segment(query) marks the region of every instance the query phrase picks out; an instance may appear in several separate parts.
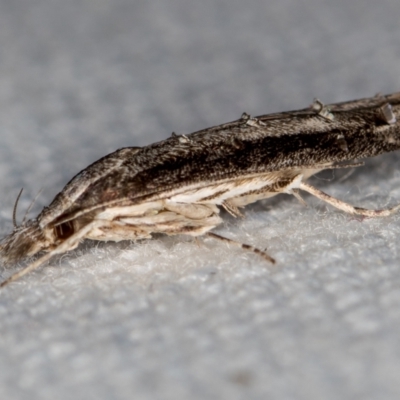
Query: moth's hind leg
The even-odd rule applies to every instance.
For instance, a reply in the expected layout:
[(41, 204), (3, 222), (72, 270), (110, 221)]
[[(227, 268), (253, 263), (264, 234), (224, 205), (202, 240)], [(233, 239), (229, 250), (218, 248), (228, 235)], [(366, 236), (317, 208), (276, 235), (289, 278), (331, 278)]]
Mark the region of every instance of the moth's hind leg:
[(242, 249), (250, 251), (262, 257), (267, 261), (273, 263), (271, 264), (275, 264), (275, 260), (264, 251), (250, 245), (241, 243), (231, 239), (219, 235), (212, 232), (207, 232), (206, 235), (212, 238), (229, 243), (229, 244), (233, 244), (242, 248)]
[(392, 215), (400, 210), (400, 204), (394, 207), (387, 209), (381, 209), (375, 210), (362, 208), (353, 206), (349, 204), (331, 196), (325, 193), (306, 183), (302, 182), (299, 187), (299, 189), (303, 190), (335, 207), (347, 213), (355, 215), (360, 215), (368, 217), (384, 217)]

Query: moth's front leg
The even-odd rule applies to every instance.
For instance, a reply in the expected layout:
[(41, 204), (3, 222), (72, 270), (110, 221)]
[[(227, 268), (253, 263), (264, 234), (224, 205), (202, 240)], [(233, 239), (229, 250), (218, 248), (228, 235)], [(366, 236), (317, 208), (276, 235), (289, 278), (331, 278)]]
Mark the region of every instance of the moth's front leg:
[(64, 253), (73, 249), (77, 247), (81, 240), (89, 238), (88, 234), (97, 227), (99, 221), (93, 221), (88, 224), (73, 234), (68, 238), (37, 259), (29, 264), (24, 268), (0, 283), (0, 288), (5, 286), (14, 281), (20, 278), (30, 272), (36, 269), (51, 259), (55, 255)]

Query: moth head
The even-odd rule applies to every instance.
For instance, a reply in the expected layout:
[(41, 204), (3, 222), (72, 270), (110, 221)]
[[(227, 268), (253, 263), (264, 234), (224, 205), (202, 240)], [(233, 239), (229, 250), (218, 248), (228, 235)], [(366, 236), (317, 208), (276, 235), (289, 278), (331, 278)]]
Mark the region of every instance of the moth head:
[(42, 250), (47, 251), (51, 246), (51, 239), (47, 238), (36, 219), (32, 219), (21, 225), (14, 228), (13, 232), (0, 241), (0, 259), (5, 264), (11, 264), (19, 261), (23, 259), (34, 255)]
[(15, 263), (25, 258), (31, 257), (41, 251), (49, 252), (58, 245), (63, 242), (75, 233), (75, 224), (71, 221), (62, 222), (57, 224), (50, 224), (42, 227), (37, 219), (32, 219), (21, 225), (14, 228), (13, 232), (0, 241), (0, 260), (5, 264), (10, 264)]

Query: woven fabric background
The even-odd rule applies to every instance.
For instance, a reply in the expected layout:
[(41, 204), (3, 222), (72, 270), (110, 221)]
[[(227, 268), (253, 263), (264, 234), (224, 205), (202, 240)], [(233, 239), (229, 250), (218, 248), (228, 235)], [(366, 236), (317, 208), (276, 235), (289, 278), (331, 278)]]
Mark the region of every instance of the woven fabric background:
[[(352, 218), (306, 195), (307, 209), (290, 196), (283, 195), (248, 207), (241, 221), (228, 216), (218, 233), (268, 250), (279, 262), (273, 268), (251, 253), (209, 239), (196, 241), (183, 237), (161, 237), (139, 243), (86, 243), (0, 291), (0, 398), (9, 400), (208, 399), (325, 399), (398, 399), (400, 395), (400, 256), (398, 243), (400, 220), (398, 216), (377, 220)], [(0, 0), (0, 235), (12, 230), (12, 208), (20, 187), (24, 188), (18, 211), (19, 222), (38, 191), (43, 189), (30, 215), (35, 216), (77, 172), (107, 153), (124, 146), (141, 146), (168, 137), (172, 132), (187, 133), (238, 118), (245, 111), (254, 115), (306, 107), (316, 97), (327, 103), (400, 91), (400, 8), (397, 0), (302, 0), (240, 1), (182, 0)], [(389, 154), (371, 160), (348, 176), (346, 171), (329, 172), (310, 180), (314, 185), (350, 203), (366, 207), (386, 207), (400, 202), (399, 154)], [(2, 279), (23, 265), (0, 269)]]

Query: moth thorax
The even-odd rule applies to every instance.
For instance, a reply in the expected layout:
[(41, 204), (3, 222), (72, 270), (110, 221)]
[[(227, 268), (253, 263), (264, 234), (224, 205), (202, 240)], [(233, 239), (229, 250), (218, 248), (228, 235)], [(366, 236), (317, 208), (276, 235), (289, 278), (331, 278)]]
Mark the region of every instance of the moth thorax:
[(55, 226), (54, 227), (54, 234), (57, 239), (61, 240), (65, 240), (67, 239), (75, 233), (75, 229), (74, 225), (72, 221), (67, 221)]

